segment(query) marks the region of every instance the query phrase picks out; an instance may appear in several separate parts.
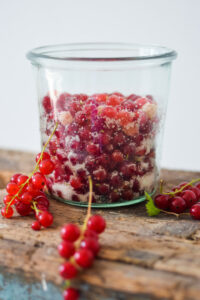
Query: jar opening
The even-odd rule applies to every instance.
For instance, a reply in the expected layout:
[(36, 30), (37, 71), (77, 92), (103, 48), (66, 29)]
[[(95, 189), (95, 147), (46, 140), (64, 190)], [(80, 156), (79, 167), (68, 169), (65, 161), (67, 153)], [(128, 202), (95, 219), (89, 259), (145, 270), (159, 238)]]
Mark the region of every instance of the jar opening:
[(164, 47), (160, 46), (148, 45), (143, 45), (123, 43), (74, 43), (72, 44), (68, 44), (47, 46), (39, 47), (32, 50), (27, 54), (27, 58), (36, 64), (44, 60), (65, 61), (94, 61), (98, 62), (127, 61), (142, 61), (163, 59), (167, 61), (170, 61), (176, 58), (177, 54), (174, 50)]

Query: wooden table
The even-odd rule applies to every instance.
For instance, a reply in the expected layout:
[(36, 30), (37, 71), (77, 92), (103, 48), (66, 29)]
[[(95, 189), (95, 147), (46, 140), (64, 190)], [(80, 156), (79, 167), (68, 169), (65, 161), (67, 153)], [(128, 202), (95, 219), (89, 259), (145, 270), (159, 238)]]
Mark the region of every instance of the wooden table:
[[(80, 274), (77, 284), (82, 291), (82, 300), (130, 300), (171, 299), (180, 300), (185, 299), (189, 300), (200, 299), (200, 222), (192, 220), (187, 216), (178, 220), (174, 217), (162, 214), (153, 218), (147, 217), (144, 207), (144, 203), (135, 206), (123, 208), (99, 210), (94, 211), (103, 215), (107, 222), (107, 230), (101, 237), (102, 248), (96, 261), (94, 267)], [(0, 300), (9, 300), (14, 299), (25, 300), (29, 299), (33, 300), (42, 299), (61, 300), (61, 280), (58, 274), (58, 267), (62, 260), (58, 255), (56, 248), (60, 241), (59, 232), (63, 223), (70, 222), (82, 224), (86, 209), (69, 206), (51, 199), (51, 207), (55, 220), (53, 227), (36, 233), (29, 228), (33, 218), (16, 216), (9, 220), (0, 218)], [(11, 174), (17, 171), (29, 172), (32, 168), (34, 159), (32, 154), (0, 150), (0, 188), (4, 188)], [(167, 181), (169, 187), (177, 183), (194, 178), (200, 177), (200, 173), (162, 170), (162, 178)], [(1, 196), (5, 192), (1, 190)]]

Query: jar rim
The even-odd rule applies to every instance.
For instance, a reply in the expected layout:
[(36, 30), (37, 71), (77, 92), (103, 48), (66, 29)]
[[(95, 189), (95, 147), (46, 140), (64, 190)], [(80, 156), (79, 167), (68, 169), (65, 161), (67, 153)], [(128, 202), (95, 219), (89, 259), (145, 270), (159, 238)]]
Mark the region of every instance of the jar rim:
[(47, 60), (60, 61), (74, 61), (93, 62), (91, 61), (100, 62), (109, 62), (142, 61), (147, 61), (158, 60), (171, 61), (177, 57), (177, 52), (169, 48), (161, 46), (155, 45), (146, 45), (130, 43), (111, 43), (103, 42), (101, 43), (71, 43), (65, 44), (51, 45), (39, 47), (33, 49), (27, 53), (27, 57), (32, 63), (39, 64)]

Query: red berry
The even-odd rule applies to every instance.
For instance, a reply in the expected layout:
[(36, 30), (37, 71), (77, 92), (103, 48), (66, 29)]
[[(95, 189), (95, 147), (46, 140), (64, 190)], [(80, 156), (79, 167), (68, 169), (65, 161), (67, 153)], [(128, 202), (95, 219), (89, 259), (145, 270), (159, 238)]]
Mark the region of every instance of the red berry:
[(123, 160), (123, 156), (122, 152), (118, 151), (120, 150), (115, 150), (112, 154), (112, 156), (111, 156), (114, 161), (118, 162), (122, 162)]
[[(50, 159), (50, 155), (46, 152), (43, 152), (42, 156), (41, 161), (44, 160), (49, 160)], [(37, 163), (41, 155), (41, 153), (38, 153), (36, 157), (36, 161)]]
[(49, 201), (46, 197), (42, 196), (39, 196), (34, 199), (37, 203), (37, 205), (42, 205), (46, 207), (47, 209), (49, 206)]
[(190, 214), (192, 217), (193, 218), (197, 220), (200, 220), (200, 205), (198, 204), (193, 205), (190, 209)]
[(106, 101), (107, 105), (116, 106), (120, 104), (124, 99), (123, 98), (116, 95), (111, 95), (111, 97), (110, 95)]
[(98, 235), (95, 231), (88, 229), (86, 229), (84, 233), (84, 237), (87, 238), (89, 238), (98, 239)]
[(122, 126), (126, 126), (127, 124), (132, 122), (132, 118), (131, 114), (127, 111), (123, 110), (124, 111), (119, 111), (117, 115), (118, 120), (119, 118), (120, 123)]
[(94, 215), (90, 217), (88, 221), (87, 228), (96, 232), (99, 234), (103, 232), (104, 231), (106, 227), (106, 223), (104, 218), (102, 216), (98, 215)]
[(36, 173), (32, 176), (32, 183), (35, 188), (39, 190), (40, 189), (44, 188), (45, 184), (46, 184), (46, 180), (44, 175), (38, 172)]
[(31, 226), (32, 229), (36, 231), (39, 231), (41, 228), (41, 223), (40, 225), (39, 221), (34, 221)]
[(109, 185), (105, 183), (101, 183), (103, 184), (99, 184), (98, 188), (98, 192), (102, 195), (104, 195), (108, 194), (109, 190)]
[(44, 159), (46, 160), (42, 160), (39, 165), (39, 169), (42, 174), (47, 175), (52, 173), (55, 167), (54, 163), (50, 160), (48, 159)]
[[(7, 205), (10, 203), (10, 205), (12, 205), (16, 203), (17, 199), (15, 197), (13, 200), (11, 199), (14, 197), (10, 195), (6, 195), (3, 199), (4, 204)], [(12, 200), (12, 202), (10, 201)]]
[(28, 179), (29, 177), (25, 175), (20, 175), (17, 179), (17, 185), (20, 186), (25, 183)]
[(197, 198), (195, 193), (191, 190), (184, 190), (181, 194), (181, 196), (184, 200), (187, 206), (187, 208), (189, 208), (194, 204), (197, 202)]
[(195, 194), (198, 202), (199, 199), (200, 201), (200, 189), (196, 186), (195, 186), (191, 188), (191, 192), (192, 190)]
[(21, 201), (25, 204), (29, 204), (32, 200), (32, 195), (28, 192), (24, 192), (21, 196), (20, 194)]
[(78, 226), (73, 224), (66, 224), (68, 225), (64, 225), (61, 230), (61, 236), (63, 240), (68, 241), (74, 242), (75, 241), (79, 238), (80, 234), (80, 230)]
[(31, 204), (25, 204), (20, 201), (18, 201), (15, 205), (16, 210), (21, 216), (25, 216), (29, 215), (32, 211), (31, 206)]
[(87, 145), (86, 148), (87, 152), (93, 155), (99, 154), (100, 150), (99, 145), (92, 143), (91, 143)]
[(6, 206), (2, 208), (1, 211), (2, 216), (6, 218), (11, 218), (12, 217), (14, 212), (12, 207), (10, 206), (8, 207)]
[(200, 188), (200, 183), (196, 184), (196, 186), (199, 190)]
[(38, 219), (40, 223), (43, 227), (47, 227), (51, 226), (53, 222), (53, 218), (52, 214), (46, 211), (44, 211), (40, 213), (38, 217)]
[(75, 289), (73, 288), (69, 288), (65, 290), (64, 289), (63, 295), (63, 299), (66, 300), (78, 300), (79, 296), (79, 292)]
[(122, 194), (122, 198), (125, 200), (132, 200), (133, 198), (133, 191), (131, 189), (127, 189), (123, 191)]
[(168, 195), (164, 195), (160, 194), (158, 195), (154, 198), (154, 202), (156, 206), (160, 209), (167, 210), (169, 207), (169, 197)]
[(81, 244), (81, 248), (86, 249), (87, 249), (91, 250), (95, 257), (97, 255), (100, 249), (100, 246), (98, 240), (95, 238), (84, 238), (86, 239), (82, 240)]
[(94, 177), (97, 181), (102, 182), (106, 179), (107, 175), (107, 173), (105, 169), (104, 168), (100, 168), (98, 169), (93, 172)]
[(106, 117), (111, 118), (111, 119), (116, 117), (117, 113), (116, 109), (112, 107), (107, 107), (107, 106), (103, 108), (100, 112), (102, 116)]
[(82, 185), (81, 180), (77, 177), (74, 176), (70, 178), (70, 183), (73, 188), (76, 189), (80, 188)]
[(67, 259), (71, 257), (74, 253), (75, 252), (75, 248), (72, 242), (67, 241), (62, 241), (59, 245), (58, 247), (58, 251), (60, 255), (61, 256)]
[(45, 96), (42, 101), (42, 103), (46, 113), (48, 114), (52, 111), (53, 107), (52, 108), (51, 100), (49, 96)]
[(59, 270), (60, 276), (61, 276), (65, 279), (70, 279), (75, 278), (77, 274), (77, 270), (73, 264), (69, 262), (67, 262), (65, 263), (61, 265), (60, 264)]
[(18, 183), (17, 182), (18, 177), (22, 175), (23, 174), (18, 173), (16, 174), (15, 174), (11, 177), (10, 182)]
[(25, 191), (30, 193), (31, 194), (33, 198), (37, 196), (40, 192), (38, 188), (36, 188), (33, 184), (29, 182), (29, 183), (26, 187)]
[(171, 211), (179, 214), (183, 212), (186, 208), (186, 203), (184, 199), (180, 197), (176, 196), (178, 197), (175, 197), (173, 198), (171, 203), (170, 206)]
[(110, 193), (110, 200), (111, 198), (112, 202), (116, 202), (120, 200), (121, 196), (121, 194), (119, 192), (113, 191)]
[(17, 184), (13, 182), (11, 182), (7, 184), (6, 189), (9, 195), (15, 195), (19, 190), (19, 188)]
[(75, 252), (74, 257), (76, 262), (79, 266), (83, 268), (87, 268), (91, 267), (94, 259), (94, 255), (93, 255), (92, 251), (91, 251), (87, 249), (79, 249), (79, 250)]

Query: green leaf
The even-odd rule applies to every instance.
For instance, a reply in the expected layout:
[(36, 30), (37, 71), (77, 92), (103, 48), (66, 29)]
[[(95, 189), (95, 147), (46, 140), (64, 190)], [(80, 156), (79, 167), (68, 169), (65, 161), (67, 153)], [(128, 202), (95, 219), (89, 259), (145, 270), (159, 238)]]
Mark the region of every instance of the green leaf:
[(146, 206), (147, 214), (150, 216), (155, 216), (159, 214), (160, 213), (160, 209), (157, 208), (154, 204), (154, 202), (151, 196), (146, 192), (145, 193), (145, 197), (146, 195), (147, 202), (145, 206)]

